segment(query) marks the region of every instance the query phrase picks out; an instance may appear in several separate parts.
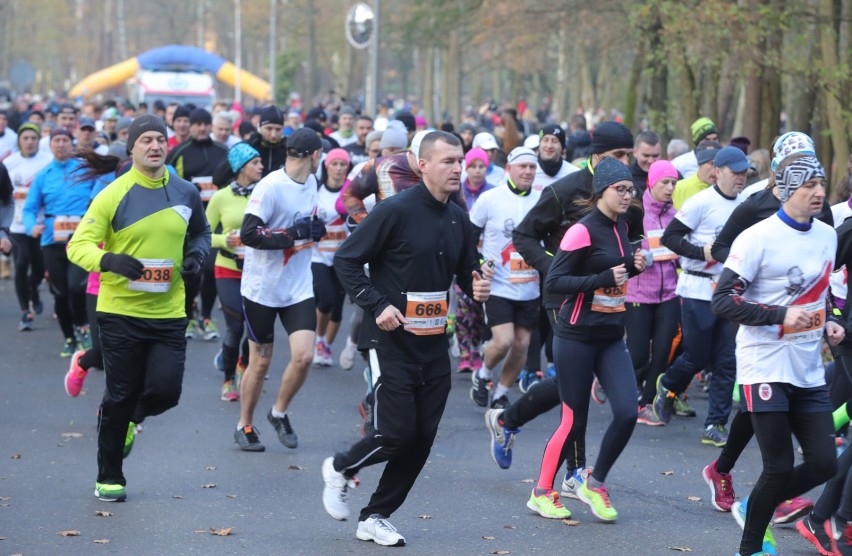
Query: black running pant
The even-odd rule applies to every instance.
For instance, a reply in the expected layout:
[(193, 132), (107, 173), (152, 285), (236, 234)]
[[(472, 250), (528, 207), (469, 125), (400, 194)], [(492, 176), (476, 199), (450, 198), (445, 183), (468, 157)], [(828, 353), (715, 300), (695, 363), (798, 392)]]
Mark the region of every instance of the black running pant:
[(374, 418), (375, 434), (359, 441), (346, 452), (335, 454), (334, 468), (349, 477), (354, 476), (361, 468), (383, 462), (387, 463), (378, 485), (368, 504), (361, 510), (359, 521), (363, 521), (374, 513), (389, 517), (402, 505), (428, 458), (451, 387), (450, 361), (447, 352), (431, 363), (404, 362), (377, 353), (381, 374), (375, 386)]
[(234, 380), (237, 364), (239, 357), (240, 346), (244, 331), (244, 318), (242, 306), (242, 298), (240, 290), (241, 280), (237, 278), (216, 278), (216, 287), (225, 319), (226, 329), (223, 339), (222, 353), (225, 381)]
[(640, 407), (652, 402), (656, 392), (656, 379), (667, 369), (673, 341), (680, 325), (680, 298), (675, 298), (659, 304), (631, 303), (626, 304), (626, 341), (636, 375), (637, 385), (642, 389)]
[(66, 253), (66, 243), (43, 246), (43, 254), (44, 264), (48, 274), (48, 280), (50, 288), (55, 300), (55, 311), (62, 333), (66, 339), (75, 339), (74, 326), (84, 326), (87, 321), (85, 292), (88, 278), (88, 274), (85, 270), (68, 260)]
[(139, 423), (149, 416), (157, 415), (177, 405), (181, 392), (186, 357), (185, 318), (165, 319), (142, 319), (107, 313), (98, 313), (104, 368), (106, 372), (106, 386), (99, 414), (98, 437), (98, 482), (126, 485), (122, 470), (124, 441), (130, 421)]
[(341, 284), (333, 267), (320, 263), (311, 263), (313, 282), (313, 287), (316, 303), (316, 308), (320, 313), (329, 314), (332, 322), (338, 323), (342, 321), (343, 306), (346, 296), (345, 291)]
[(100, 338), (100, 331), (97, 319), (97, 295), (86, 293), (86, 304), (87, 314), (90, 325), (89, 330), (92, 343), (91, 349), (87, 350), (84, 355), (79, 358), (78, 363), (83, 369), (88, 370), (93, 367), (103, 368), (103, 359)]
[(38, 287), (44, 278), (45, 271), (39, 238), (34, 238), (25, 234), (13, 233), (8, 235), (13, 245), (12, 256), (13, 256), (15, 289), (21, 311), (30, 312), (30, 303), (39, 301)]

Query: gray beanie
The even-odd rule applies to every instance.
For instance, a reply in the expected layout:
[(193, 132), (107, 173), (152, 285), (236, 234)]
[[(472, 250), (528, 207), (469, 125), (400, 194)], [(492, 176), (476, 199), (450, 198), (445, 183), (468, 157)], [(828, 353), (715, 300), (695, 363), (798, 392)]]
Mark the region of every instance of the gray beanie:
[(392, 121), (388, 123), (388, 127), (384, 130), (380, 144), (381, 149), (389, 148), (404, 149), (408, 146), (408, 133), (403, 123), (399, 121)]
[(163, 119), (157, 116), (149, 114), (145, 114), (134, 119), (128, 128), (127, 151), (129, 155), (136, 141), (144, 132), (153, 131), (158, 132), (167, 138), (167, 130), (166, 125)]

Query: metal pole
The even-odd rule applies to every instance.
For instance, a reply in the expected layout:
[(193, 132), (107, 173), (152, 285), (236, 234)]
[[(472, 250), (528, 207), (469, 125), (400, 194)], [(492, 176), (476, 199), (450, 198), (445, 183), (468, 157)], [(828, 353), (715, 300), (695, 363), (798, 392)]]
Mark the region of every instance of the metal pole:
[(235, 83), (235, 101), (241, 103), (241, 73), (242, 69), (241, 50), (241, 0), (234, 0), (235, 8), (235, 53), (237, 73)]
[(275, 47), (277, 15), (277, 0), (270, 0), (270, 24), (269, 47), (269, 79), (271, 87), (271, 92), (273, 103), (275, 102), (276, 84), (276, 51)]
[(377, 103), (379, 91), (378, 83), (379, 69), (380, 27), (381, 0), (373, 0), (373, 10), (374, 14), (373, 25), (373, 34), (372, 43), (370, 51), (370, 64), (368, 86), (365, 92), (365, 103), (366, 113), (374, 117), (377, 113)]

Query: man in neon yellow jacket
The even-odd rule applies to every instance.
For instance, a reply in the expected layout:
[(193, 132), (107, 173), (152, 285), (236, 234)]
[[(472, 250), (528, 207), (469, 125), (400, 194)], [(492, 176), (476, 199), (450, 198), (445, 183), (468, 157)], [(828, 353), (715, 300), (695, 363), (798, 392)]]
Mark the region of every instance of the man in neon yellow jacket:
[(106, 391), (100, 407), (98, 434), (98, 472), (95, 495), (103, 501), (124, 501), (126, 496), (122, 462), (132, 447), (136, 425), (146, 417), (159, 414), (177, 405), (180, 396), (186, 349), (184, 330), (186, 326), (184, 281), (197, 274), (210, 248), (211, 233), (197, 187), (164, 169), (167, 148), (165, 123), (157, 116), (145, 115), (134, 120), (129, 129), (127, 147), (133, 161), (130, 169), (105, 188), (93, 201), (69, 243), (68, 258), (88, 271), (102, 271), (97, 308), (106, 377)]

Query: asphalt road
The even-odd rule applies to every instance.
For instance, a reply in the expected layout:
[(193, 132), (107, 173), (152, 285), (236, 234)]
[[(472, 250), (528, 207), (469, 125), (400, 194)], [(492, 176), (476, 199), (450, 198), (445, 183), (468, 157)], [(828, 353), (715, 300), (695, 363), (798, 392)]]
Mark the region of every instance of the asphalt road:
[[(0, 554), (378, 554), (393, 550), (355, 539), (356, 521), (337, 522), (323, 511), (320, 467), (323, 459), (358, 439), (359, 418), (356, 405), (366, 390), (360, 370), (314, 369), (291, 409), (291, 420), (301, 440), (297, 450), (284, 448), (265, 418), (287, 358), (286, 336), (279, 326), (271, 375), (259, 405), (256, 426), (267, 449), (266, 453), (239, 452), (232, 438), (239, 411), (238, 404), (219, 401), (220, 376), (211, 363), (219, 345), (191, 340), (180, 406), (146, 422), (126, 465), (128, 502), (102, 503), (92, 495), (96, 472), (96, 409), (103, 391), (104, 373), (91, 371), (82, 395), (74, 400), (65, 394), (62, 381), (69, 362), (60, 358), (61, 334), (48, 314), (40, 316), (32, 333), (16, 332), (18, 314), (10, 280), (0, 282), (0, 327), (5, 337), (0, 375)], [(513, 468), (501, 471), (490, 459), (483, 412), (468, 399), (469, 375), (454, 375), (454, 386), (431, 456), (407, 501), (391, 521), (407, 539), (406, 554), (527, 554), (734, 555), (741, 533), (732, 516), (713, 510), (700, 472), (720, 451), (699, 443), (707, 396), (691, 392), (699, 418), (674, 420), (666, 427), (639, 426), (606, 483), (620, 516), (616, 525), (599, 523), (581, 502), (565, 500), (578, 525), (543, 519), (525, 508), (546, 440), (560, 419), (555, 410), (530, 423), (516, 439)], [(746, 496), (760, 472), (759, 450), (753, 441), (733, 473), (738, 496)], [(591, 464), (609, 418), (609, 407), (592, 404), (587, 439)], [(783, 555), (813, 555), (816, 551), (789, 526), (774, 529)], [(351, 504), (353, 515), (368, 499), (382, 470), (379, 466), (363, 470)], [(232, 528), (229, 536), (212, 535), (210, 529)], [(62, 531), (79, 531), (79, 536), (60, 536)]]

